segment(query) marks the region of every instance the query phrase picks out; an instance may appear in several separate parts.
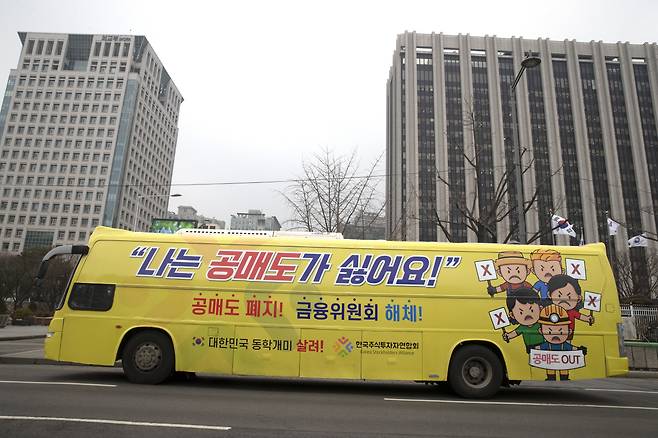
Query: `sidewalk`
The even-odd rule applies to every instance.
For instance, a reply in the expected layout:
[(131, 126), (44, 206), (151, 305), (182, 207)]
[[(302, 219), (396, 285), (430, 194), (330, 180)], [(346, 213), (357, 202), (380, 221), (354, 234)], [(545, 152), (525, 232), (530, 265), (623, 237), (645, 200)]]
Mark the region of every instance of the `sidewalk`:
[(0, 329), (0, 364), (51, 364), (55, 363), (44, 358), (43, 341), (46, 336), (47, 330), (47, 326), (15, 326), (11, 325)]
[(7, 341), (31, 339), (45, 338), (48, 326), (17, 326), (9, 325), (3, 328), (0, 328), (0, 341)]

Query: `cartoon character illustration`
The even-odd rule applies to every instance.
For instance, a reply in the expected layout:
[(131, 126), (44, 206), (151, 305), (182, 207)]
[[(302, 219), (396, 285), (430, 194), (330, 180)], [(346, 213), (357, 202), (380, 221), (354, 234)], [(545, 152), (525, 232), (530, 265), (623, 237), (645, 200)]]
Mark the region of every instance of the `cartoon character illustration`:
[(537, 292), (530, 288), (521, 288), (509, 291), (506, 301), (510, 317), (519, 325), (511, 332), (503, 332), (503, 338), (506, 342), (520, 335), (523, 339), (528, 354), (531, 349), (542, 343), (544, 339), (539, 330), (540, 328), (539, 320), (540, 310), (540, 298)]
[(558, 305), (566, 311), (569, 319), (569, 327), (570, 333), (569, 340), (573, 339), (573, 333), (575, 329), (575, 320), (578, 319), (591, 325), (595, 322), (593, 315), (585, 315), (579, 312), (583, 306), (582, 297), (582, 291), (577, 279), (561, 274), (552, 277), (548, 283), (548, 291), (549, 297), (553, 304)]
[(518, 251), (506, 251), (498, 253), (498, 257), (494, 263), (496, 270), (505, 281), (505, 282), (497, 286), (489, 285), (486, 292), (492, 297), (497, 293), (506, 291), (508, 295), (512, 291), (521, 288), (532, 288), (531, 284), (525, 281), (531, 271), (531, 261), (523, 257), (522, 253)]
[[(570, 320), (566, 310), (557, 304), (551, 304), (541, 309), (539, 317), (540, 331), (545, 341), (536, 347), (538, 350), (559, 351), (575, 351), (580, 350), (583, 354), (587, 354), (587, 348), (583, 346), (577, 347), (568, 342), (572, 333)], [(556, 369), (546, 369), (547, 381), (556, 381)], [(560, 369), (560, 380), (569, 380), (569, 369)]]
[(550, 249), (538, 249), (530, 253), (530, 259), (532, 263), (532, 271), (538, 279), (533, 286), (535, 290), (539, 293), (543, 304), (547, 304), (549, 299), (548, 292), (548, 283), (550, 279), (556, 275), (563, 274), (561, 254), (557, 251)]

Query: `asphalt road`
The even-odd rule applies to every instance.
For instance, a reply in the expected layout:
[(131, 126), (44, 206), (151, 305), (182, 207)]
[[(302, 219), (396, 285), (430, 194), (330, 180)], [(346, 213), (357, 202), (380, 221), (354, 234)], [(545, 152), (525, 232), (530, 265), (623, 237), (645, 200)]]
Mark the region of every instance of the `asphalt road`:
[(200, 376), (191, 381), (179, 380), (156, 386), (133, 385), (125, 381), (120, 369), (70, 366), (0, 364), (0, 437), (145, 437), (308, 437), (396, 437), (419, 436), (446, 437), (610, 437), (658, 437), (658, 379), (621, 378), (580, 382), (531, 382), (503, 391), (494, 399), (483, 401), (461, 400), (440, 387), (410, 383), (334, 381), (240, 377)]

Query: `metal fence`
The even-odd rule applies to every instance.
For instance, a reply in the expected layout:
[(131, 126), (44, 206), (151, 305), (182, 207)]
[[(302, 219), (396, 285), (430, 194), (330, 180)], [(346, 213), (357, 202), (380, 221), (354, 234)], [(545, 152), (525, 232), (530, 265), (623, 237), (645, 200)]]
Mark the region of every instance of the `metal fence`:
[(652, 306), (628, 305), (621, 305), (621, 313), (623, 318), (628, 318), (630, 323), (633, 325), (636, 335), (634, 336), (637, 340), (653, 342), (658, 342), (658, 307)]

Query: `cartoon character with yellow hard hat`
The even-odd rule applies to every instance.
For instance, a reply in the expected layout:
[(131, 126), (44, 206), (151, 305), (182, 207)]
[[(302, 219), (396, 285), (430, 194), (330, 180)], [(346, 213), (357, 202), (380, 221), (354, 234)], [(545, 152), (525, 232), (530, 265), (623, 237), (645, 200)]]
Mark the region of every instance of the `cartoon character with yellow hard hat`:
[(571, 277), (567, 275), (556, 275), (551, 278), (548, 283), (548, 296), (552, 303), (560, 306), (566, 311), (570, 322), (569, 325), (570, 333), (569, 340), (573, 339), (573, 335), (575, 328), (575, 321), (580, 320), (586, 322), (591, 326), (594, 322), (594, 317), (590, 315), (581, 314), (579, 309), (583, 307), (582, 291), (577, 279)]
[[(551, 304), (541, 309), (539, 316), (540, 332), (546, 341), (535, 347), (540, 350), (557, 351), (568, 351), (581, 350), (585, 355), (587, 352), (587, 348), (582, 346), (578, 347), (573, 346), (568, 340), (572, 331), (570, 324), (570, 319), (566, 310), (558, 305)], [(552, 381), (556, 380), (556, 371), (547, 369), (547, 376), (546, 380)], [(560, 370), (560, 380), (569, 380), (569, 370)]]
[(499, 253), (497, 258), (494, 263), (496, 270), (505, 282), (497, 286), (489, 285), (486, 292), (492, 297), (496, 294), (505, 291), (509, 297), (511, 292), (520, 288), (533, 288), (526, 280), (531, 271), (532, 265), (531, 261), (523, 257), (522, 253), (518, 251), (504, 251)]

